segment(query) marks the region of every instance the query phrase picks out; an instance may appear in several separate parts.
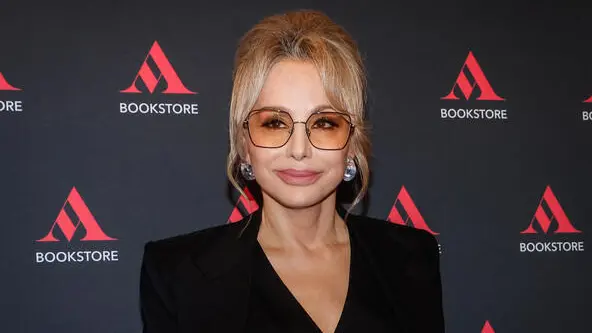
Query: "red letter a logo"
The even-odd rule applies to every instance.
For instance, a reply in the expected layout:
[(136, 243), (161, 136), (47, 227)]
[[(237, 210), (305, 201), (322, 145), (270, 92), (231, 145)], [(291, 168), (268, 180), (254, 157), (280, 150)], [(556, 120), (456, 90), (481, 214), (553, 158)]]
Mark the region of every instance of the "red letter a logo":
[[(162, 92), (165, 94), (197, 94), (187, 89), (182, 82), (159, 45), (157, 41), (155, 41), (148, 54), (141, 66), (139, 71), (131, 85), (127, 89), (120, 91), (124, 93), (141, 93), (136, 86), (137, 81), (140, 77), (151, 94), (152, 94), (161, 78), (165, 80), (167, 84), (167, 88)], [(159, 76), (157, 78), (150, 68), (147, 62), (149, 57), (151, 57), (160, 72)]]
[[(494, 91), (473, 54), (469, 52), (468, 56), (462, 67), (458, 77), (449, 94), (441, 99), (448, 100), (457, 100), (459, 99), (454, 92), (457, 86), (463, 94), (467, 101), (477, 85), (480, 89), (481, 93), (477, 100), (489, 100), (502, 101), (504, 98), (499, 97)], [(468, 77), (464, 73), (465, 67), (473, 78), (474, 82), (470, 83)]]
[[(521, 234), (534, 234), (538, 232), (533, 227), (535, 222), (537, 222), (544, 233), (548, 232), (553, 220), (557, 220), (558, 227), (554, 233), (579, 233), (582, 231), (575, 229), (569, 220), (559, 202), (549, 186), (547, 186), (542, 198), (539, 203), (534, 216), (528, 228), (521, 232)], [(548, 207), (551, 214), (550, 218), (543, 207), (543, 202), (545, 202)]]
[(583, 102), (585, 103), (592, 103), (592, 96), (590, 97)]
[[(402, 225), (410, 225), (416, 228), (425, 230), (429, 232), (434, 235), (438, 235), (438, 233), (432, 231), (426, 223), (421, 214), (414, 203), (412, 199), (404, 186), (403, 185), (392, 207), (387, 219), (388, 221)], [(398, 201), (408, 217), (404, 220), (402, 216), (399, 212), (397, 206)]]
[(490, 321), (486, 321), (484, 326), (482, 330), (482, 333), (495, 333), (495, 332), (489, 322)]
[[(75, 232), (80, 225), (85, 226), (86, 234), (80, 241), (100, 241), (117, 240), (106, 235), (100, 227), (78, 192), (75, 187), (73, 187), (60, 211), (56, 220), (52, 226), (48, 234), (44, 237), (36, 241), (39, 242), (58, 242), (59, 240), (54, 237), (53, 232), (56, 226), (58, 226), (68, 241), (70, 242)], [(78, 218), (78, 221), (75, 225), (65, 211), (64, 208), (68, 202)]]
[(0, 90), (7, 90), (16, 91), (20, 91), (21, 89), (15, 87), (9, 84), (1, 73), (0, 74)]
[(241, 220), (245, 217), (238, 206), (242, 205), (242, 209), (248, 215), (260, 208), (250, 192), (246, 186), (243, 190), (247, 196), (247, 198), (241, 195), (230, 216), (228, 222), (231, 223), (237, 222)]

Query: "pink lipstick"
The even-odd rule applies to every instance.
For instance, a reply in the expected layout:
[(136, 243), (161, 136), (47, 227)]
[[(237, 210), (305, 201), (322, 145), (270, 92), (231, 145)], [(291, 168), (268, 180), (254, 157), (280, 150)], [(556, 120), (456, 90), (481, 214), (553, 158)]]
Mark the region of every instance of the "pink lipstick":
[(312, 184), (316, 182), (322, 173), (320, 172), (309, 170), (284, 169), (283, 169), (281, 170), (277, 170), (276, 173), (281, 180), (290, 185), (303, 186)]

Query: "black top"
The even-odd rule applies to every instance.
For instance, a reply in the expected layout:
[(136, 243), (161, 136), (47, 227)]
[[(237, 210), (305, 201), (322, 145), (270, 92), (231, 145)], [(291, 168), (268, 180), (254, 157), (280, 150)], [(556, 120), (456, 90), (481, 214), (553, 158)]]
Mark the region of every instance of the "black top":
[[(258, 241), (253, 252), (253, 271), (246, 328), (247, 332), (300, 333), (321, 333), (321, 331), (283, 282), (269, 261)], [(335, 333), (368, 332), (376, 333), (385, 332), (396, 332), (388, 302), (378, 280), (376, 279), (362, 253), (358, 243), (350, 232), (351, 256), (349, 285), (343, 311), (336, 328)]]
[[(262, 282), (258, 288), (250, 282), (266, 277), (260, 261), (257, 269), (253, 262), (257, 240), (261, 219), (261, 209), (238, 222), (226, 224), (187, 234), (147, 243), (145, 247), (140, 276), (140, 300), (144, 333), (186, 333), (190, 332), (209, 333), (268, 332), (281, 333), (290, 332), (290, 329), (271, 327), (284, 325), (290, 328), (293, 323), (290, 319), (307, 322), (308, 318), (298, 306), (292, 311), (278, 311), (278, 307), (288, 307), (295, 302), (292, 296), (277, 279), (274, 283)], [(393, 327), (383, 330), (399, 333), (445, 333), (445, 326), (442, 305), (438, 243), (433, 235), (426, 231), (350, 213), (346, 220), (352, 241), (353, 267), (350, 271), (350, 292), (339, 330), (366, 333), (382, 331), (371, 326), (391, 318)], [(380, 314), (387, 308), (391, 308), (389, 314)], [(267, 267), (267, 276), (275, 274)], [(380, 283), (365, 282), (376, 278)], [(248, 316), (252, 328), (246, 326)], [(312, 324), (312, 332), (319, 332)], [(350, 328), (358, 324), (362, 329)], [(256, 329), (265, 325), (269, 328)], [(288, 320), (283, 318), (290, 313)]]

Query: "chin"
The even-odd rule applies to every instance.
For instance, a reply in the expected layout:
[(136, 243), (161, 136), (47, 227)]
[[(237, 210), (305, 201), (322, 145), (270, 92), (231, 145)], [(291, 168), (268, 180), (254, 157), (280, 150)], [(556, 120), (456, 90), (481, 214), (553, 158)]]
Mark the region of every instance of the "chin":
[(325, 199), (335, 191), (323, 191), (323, 188), (316, 186), (301, 187), (291, 186), (276, 186), (272, 191), (264, 191), (270, 198), (287, 208), (294, 209), (301, 209), (308, 208), (321, 203)]

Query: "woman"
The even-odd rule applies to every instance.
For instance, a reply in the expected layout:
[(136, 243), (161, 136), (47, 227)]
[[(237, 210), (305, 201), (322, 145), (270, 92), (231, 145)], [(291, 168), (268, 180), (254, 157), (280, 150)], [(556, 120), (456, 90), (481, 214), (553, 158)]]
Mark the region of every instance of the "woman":
[(433, 236), (427, 232), (374, 219), (341, 213), (336, 198), (338, 184), (356, 179), (361, 185), (353, 204), (360, 202), (368, 187), (369, 169), (368, 165), (369, 143), (363, 120), (365, 80), (361, 58), (354, 42), (346, 32), (322, 13), (311, 11), (298, 11), (268, 17), (252, 28), (242, 39), (236, 54), (230, 115), (230, 150), (227, 170), (231, 182), (240, 190), (245, 182), (257, 182), (262, 194), (261, 209), (237, 223), (228, 224), (146, 244), (141, 275), (141, 308), (145, 333), (206, 332), (375, 332), (444, 333), (438, 246)]

